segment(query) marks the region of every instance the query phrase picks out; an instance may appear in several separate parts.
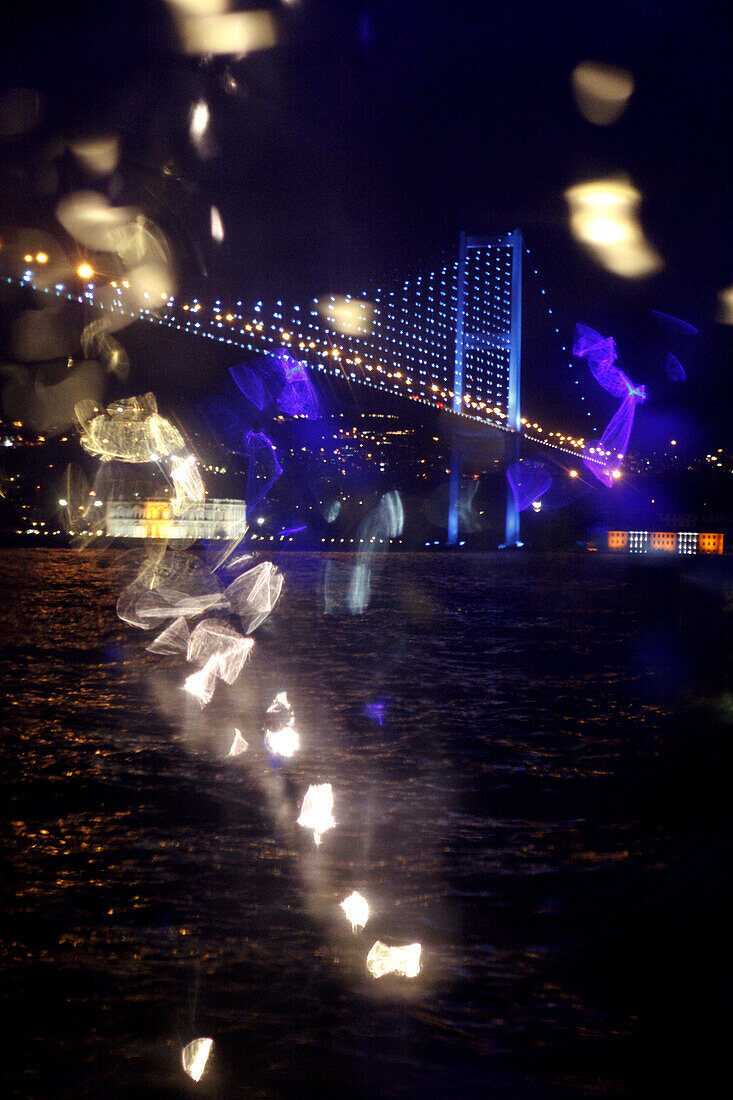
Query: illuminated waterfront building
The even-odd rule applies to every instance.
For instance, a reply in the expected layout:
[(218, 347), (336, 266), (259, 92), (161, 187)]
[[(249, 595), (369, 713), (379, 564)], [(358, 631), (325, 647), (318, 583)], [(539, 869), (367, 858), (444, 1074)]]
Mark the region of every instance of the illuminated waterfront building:
[(166, 538), (227, 540), (240, 537), (246, 528), (246, 503), (240, 500), (214, 499), (191, 503), (180, 515), (176, 515), (173, 500), (160, 500), (108, 501), (106, 508), (106, 535), (113, 537), (144, 539), (162, 539)]

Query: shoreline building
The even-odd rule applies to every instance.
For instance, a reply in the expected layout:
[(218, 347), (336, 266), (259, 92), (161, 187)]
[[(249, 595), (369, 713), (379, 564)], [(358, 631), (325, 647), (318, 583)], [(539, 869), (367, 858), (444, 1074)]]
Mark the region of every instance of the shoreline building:
[(239, 538), (246, 529), (246, 504), (243, 500), (213, 499), (190, 503), (179, 516), (175, 514), (173, 502), (169, 499), (135, 500), (113, 500), (106, 504), (106, 535), (113, 537), (144, 539), (198, 539), (225, 540)]
[(723, 554), (724, 533), (680, 531), (682, 532), (656, 531), (609, 531), (607, 533), (607, 549), (612, 552), (643, 553), (661, 553), (686, 555), (705, 554)]

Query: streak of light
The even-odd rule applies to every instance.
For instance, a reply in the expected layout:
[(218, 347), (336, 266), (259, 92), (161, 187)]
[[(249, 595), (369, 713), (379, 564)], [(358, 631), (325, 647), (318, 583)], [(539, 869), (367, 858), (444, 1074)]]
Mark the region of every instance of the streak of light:
[(220, 213), (217, 207), (212, 205), (210, 209), (210, 217), (211, 237), (216, 241), (221, 243), (224, 239), (224, 228)]

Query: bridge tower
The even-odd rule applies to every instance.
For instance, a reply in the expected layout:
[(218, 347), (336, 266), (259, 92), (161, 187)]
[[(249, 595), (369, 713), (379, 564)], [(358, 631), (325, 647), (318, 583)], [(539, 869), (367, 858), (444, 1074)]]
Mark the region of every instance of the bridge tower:
[[(523, 239), (521, 230), (517, 229), (503, 237), (473, 237), (461, 232), (457, 279), (455, 353), (453, 392), (453, 412), (459, 413), (463, 410), (466, 357), (472, 352), (499, 353), (506, 366), (506, 424), (511, 433), (506, 456), (513, 462), (519, 458), (521, 423), (521, 307)], [(496, 323), (487, 324), (488, 311), (473, 308), (472, 293), (469, 283), (469, 266), (471, 255), (487, 249), (504, 249), (508, 257), (502, 282), (502, 295), (509, 300), (509, 307), (500, 312), (505, 322), (497, 328)], [(458, 533), (458, 505), (460, 482), (460, 448), (454, 440), (450, 472), (448, 528), (448, 545), (456, 545)], [(519, 539), (519, 517), (511, 491), (508, 486), (505, 527), (505, 546), (515, 545)], [(489, 297), (495, 293), (492, 287), (487, 289)]]

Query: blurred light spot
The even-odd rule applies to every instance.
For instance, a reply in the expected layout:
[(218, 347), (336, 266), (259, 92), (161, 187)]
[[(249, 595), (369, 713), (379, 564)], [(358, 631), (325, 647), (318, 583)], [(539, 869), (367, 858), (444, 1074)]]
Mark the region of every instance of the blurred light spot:
[(191, 107), (189, 122), (189, 132), (194, 145), (204, 135), (209, 125), (210, 119), (210, 114), (208, 105), (205, 100), (200, 100)]
[(223, 13), (230, 8), (229, 0), (168, 0), (169, 4), (183, 15), (196, 16), (203, 16)]
[(574, 237), (588, 248), (602, 266), (618, 275), (631, 278), (651, 275), (663, 266), (662, 259), (646, 238), (637, 216), (642, 194), (627, 181), (619, 179), (606, 179), (575, 185), (564, 193), (570, 208), (570, 227)]
[(100, 251), (114, 251), (121, 230), (135, 219), (136, 213), (134, 209), (129, 207), (112, 207), (105, 196), (95, 191), (81, 191), (72, 193), (60, 201), (56, 209), (56, 216), (63, 227), (75, 240), (89, 248)]
[(373, 307), (370, 302), (343, 297), (335, 297), (322, 300), (317, 308), (328, 326), (344, 334), (351, 335), (367, 335), (371, 332)]
[(217, 206), (211, 206), (210, 213), (211, 235), (214, 240), (221, 243), (224, 239), (224, 229), (222, 220), (219, 212)]
[(78, 266), (77, 270), (77, 274), (80, 278), (84, 279), (88, 279), (92, 277), (94, 273), (93, 269), (88, 263), (83, 263)]
[(719, 292), (718, 297), (719, 306), (717, 319), (720, 323), (727, 324), (733, 324), (733, 285)]
[(232, 54), (243, 55), (257, 50), (269, 48), (276, 44), (276, 28), (270, 11), (258, 11), (184, 16), (179, 23), (184, 51), (188, 54), (208, 54), (215, 55)]
[(571, 79), (573, 93), (578, 109), (585, 119), (596, 125), (608, 125), (618, 120), (624, 112), (634, 89), (634, 82), (631, 73), (621, 68), (592, 61), (585, 61), (578, 64), (573, 71)]
[(117, 137), (113, 135), (81, 140), (70, 143), (70, 149), (87, 171), (98, 176), (109, 175), (116, 169), (119, 159), (119, 142)]
[(272, 755), (287, 758), (291, 758), (300, 747), (300, 735), (290, 724), (279, 730), (273, 730), (267, 729), (264, 740), (267, 748)]

